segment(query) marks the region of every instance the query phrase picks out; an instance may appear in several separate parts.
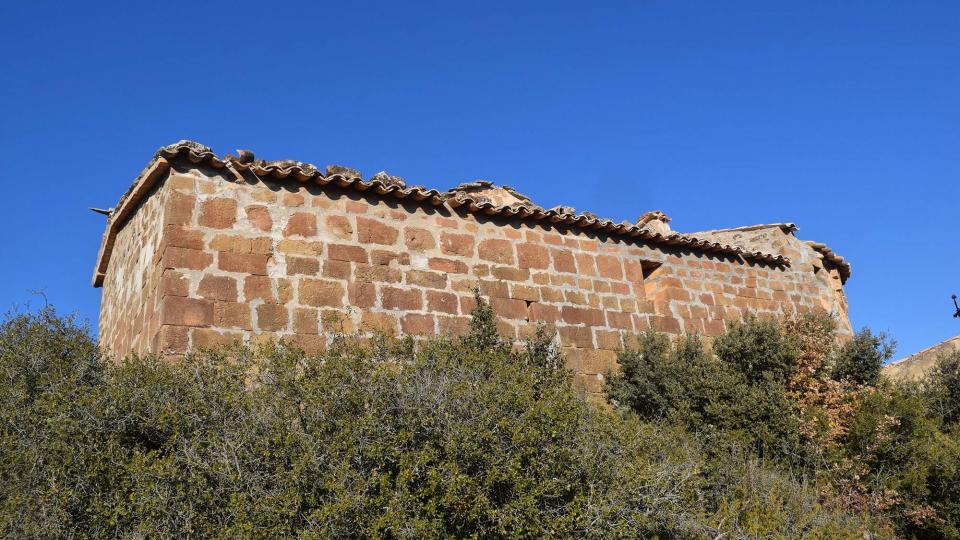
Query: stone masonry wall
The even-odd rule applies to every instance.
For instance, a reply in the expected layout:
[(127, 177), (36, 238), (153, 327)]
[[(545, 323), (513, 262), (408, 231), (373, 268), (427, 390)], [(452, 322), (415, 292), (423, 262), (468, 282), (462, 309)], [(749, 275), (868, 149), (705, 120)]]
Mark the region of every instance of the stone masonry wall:
[(117, 355), (123, 356), (129, 353), (145, 353), (153, 350), (152, 344), (159, 327), (157, 313), (160, 298), (164, 291), (160, 285), (159, 258), (163, 250), (165, 216), (172, 215), (164, 211), (171, 192), (162, 190), (144, 200), (139, 209), (117, 235), (109, 271), (104, 280), (99, 322), (100, 342)]
[(697, 332), (709, 337), (723, 332), (726, 322), (752, 313), (775, 316), (819, 308), (836, 311), (847, 328), (845, 302), (815, 270), (817, 255), (794, 237), (797, 263), (783, 269), (746, 263), (736, 259), (679, 250), (535, 222), (499, 219), (308, 184), (241, 181), (220, 170), (177, 165), (121, 232), (104, 281), (104, 305), (101, 317), (102, 341), (119, 356), (134, 351), (172, 355), (236, 340), (248, 341), (267, 337), (288, 338), (309, 352), (325, 348), (333, 333), (378, 330), (399, 334), (460, 334), (467, 329), (474, 302), (471, 290), (477, 285), (498, 314), (500, 331), (517, 340), (529, 335), (540, 321), (554, 327), (579, 383), (592, 393), (602, 390), (602, 374), (614, 365), (616, 351), (636, 333), (649, 328), (673, 333)]

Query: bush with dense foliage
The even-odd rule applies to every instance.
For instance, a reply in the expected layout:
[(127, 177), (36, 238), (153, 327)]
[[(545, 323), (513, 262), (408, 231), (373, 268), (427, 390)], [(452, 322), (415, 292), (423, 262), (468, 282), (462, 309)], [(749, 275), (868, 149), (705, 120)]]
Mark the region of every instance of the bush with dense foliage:
[(884, 334), (875, 335), (868, 329), (863, 329), (841, 347), (836, 356), (833, 367), (832, 377), (839, 381), (848, 381), (856, 385), (866, 385), (875, 386), (879, 383), (882, 365), (893, 357), (895, 343), (889, 341)]
[(822, 504), (856, 514), (865, 513), (890, 527), (898, 536), (922, 538), (957, 538), (960, 531), (960, 354), (942, 357), (928, 379), (919, 384), (895, 384), (882, 378), (881, 365), (893, 355), (893, 345), (885, 336), (862, 330), (846, 341), (836, 339), (834, 322), (826, 315), (807, 315), (781, 322), (749, 319), (732, 327), (706, 347), (697, 336), (670, 337), (650, 332), (638, 337), (637, 346), (620, 354), (621, 370), (609, 378), (608, 391), (613, 403), (621, 410), (645, 420), (681, 426), (709, 448), (726, 447), (711, 453), (710, 463), (723, 463), (725, 453), (738, 446), (747, 454), (769, 461), (775, 469), (792, 472), (799, 482), (816, 486)]
[(790, 413), (791, 402), (787, 398), (784, 382), (793, 370), (795, 355), (775, 324), (757, 321), (752, 324), (739, 326), (715, 340), (712, 354), (697, 335), (673, 337), (649, 331), (638, 336), (638, 348), (623, 351), (620, 357), (621, 374), (611, 378), (608, 390), (611, 399), (623, 408), (634, 411), (646, 420), (679, 424), (694, 432), (722, 434), (740, 441), (762, 456), (770, 449), (782, 453), (798, 452), (797, 427)]
[(950, 424), (960, 423), (960, 351), (949, 354), (940, 354), (925, 384), (926, 395), (934, 408), (935, 412), (943, 422)]
[[(152, 358), (104, 359), (84, 329), (48, 310), (6, 318), (0, 329), (0, 532), (6, 537), (374, 537), (714, 537), (718, 536), (856, 538), (877, 527), (871, 519), (824, 504), (817, 485), (800, 480), (720, 434), (728, 428), (742, 433), (745, 440), (771, 445), (783, 428), (756, 428), (748, 423), (771, 421), (784, 405), (758, 393), (758, 385), (772, 385), (790, 362), (772, 346), (779, 337), (766, 328), (744, 334), (752, 347), (779, 353), (771, 360), (755, 365), (738, 343), (727, 342), (728, 361), (770, 372), (756, 379), (740, 369), (725, 383), (705, 383), (684, 403), (681, 391), (652, 402), (658, 390), (636, 393), (651, 419), (660, 411), (680, 425), (650, 422), (587, 403), (574, 391), (563, 361), (542, 332), (522, 350), (513, 350), (497, 337), (489, 308), (480, 301), (471, 333), (461, 340), (409, 341), (380, 338), (367, 342), (343, 336), (324, 354), (312, 357), (281, 344), (198, 354), (173, 364)], [(679, 352), (661, 338), (649, 337), (649, 344), (663, 349), (652, 368), (678, 371), (689, 358), (705, 373), (721, 373), (693, 340)], [(695, 437), (697, 422), (718, 422), (712, 442)], [(751, 406), (720, 402), (747, 399)], [(679, 422), (687, 412), (699, 419)]]

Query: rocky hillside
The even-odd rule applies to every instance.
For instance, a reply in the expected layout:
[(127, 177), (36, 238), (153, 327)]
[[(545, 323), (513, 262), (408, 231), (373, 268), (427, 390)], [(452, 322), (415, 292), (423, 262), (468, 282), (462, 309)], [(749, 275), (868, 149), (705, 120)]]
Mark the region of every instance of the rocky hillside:
[(883, 368), (883, 372), (892, 379), (909, 380), (919, 379), (932, 368), (937, 357), (941, 354), (947, 354), (956, 351), (960, 351), (960, 336), (955, 336), (940, 343), (909, 356), (891, 363)]

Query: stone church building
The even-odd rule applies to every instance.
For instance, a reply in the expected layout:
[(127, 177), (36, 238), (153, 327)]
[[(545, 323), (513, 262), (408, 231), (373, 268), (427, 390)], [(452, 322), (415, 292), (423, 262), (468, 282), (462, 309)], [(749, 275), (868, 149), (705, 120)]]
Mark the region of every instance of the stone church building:
[(564, 206), (544, 209), (511, 187), (476, 180), (441, 193), (381, 172), (364, 181), (358, 171), (340, 166), (318, 167), (297, 161), (261, 161), (248, 151), (220, 157), (199, 143), (183, 141), (160, 149), (109, 214), (92, 282), (103, 289), (100, 319), (100, 343), (119, 357), (132, 352), (176, 355), (205, 346), (273, 337), (290, 339), (309, 352), (325, 348), (334, 333), (380, 330), (396, 334), (461, 334), (467, 327), (476, 286), (495, 308), (501, 333), (521, 340), (541, 321), (555, 329), (572, 368), (589, 391), (598, 391), (619, 347), (637, 332), (647, 329), (712, 336), (748, 313), (777, 317), (819, 308), (836, 315), (842, 333), (851, 333), (843, 287), (850, 274), (849, 264), (823, 244), (797, 239), (795, 225), (784, 223), (689, 233), (672, 232), (667, 215), (655, 210), (633, 222), (616, 222)]

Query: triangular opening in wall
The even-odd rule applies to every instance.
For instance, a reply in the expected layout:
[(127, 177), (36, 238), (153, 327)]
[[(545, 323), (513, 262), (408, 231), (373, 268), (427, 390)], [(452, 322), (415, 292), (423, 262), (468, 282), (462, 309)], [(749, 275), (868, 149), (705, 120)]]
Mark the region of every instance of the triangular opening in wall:
[(655, 278), (659, 272), (657, 271), (662, 268), (662, 263), (654, 261), (641, 261), (642, 276), (644, 281), (646, 281)]

